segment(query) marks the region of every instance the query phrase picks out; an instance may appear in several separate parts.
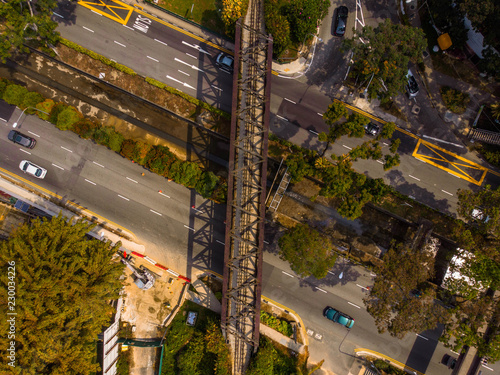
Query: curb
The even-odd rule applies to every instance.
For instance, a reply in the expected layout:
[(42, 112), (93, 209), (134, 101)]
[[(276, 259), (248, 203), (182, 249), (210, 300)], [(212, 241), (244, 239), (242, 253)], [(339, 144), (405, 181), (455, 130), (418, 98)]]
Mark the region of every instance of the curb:
[(353, 350), (357, 356), (364, 356), (368, 355), (381, 359), (402, 370), (412, 375), (425, 375), (425, 373), (420, 372), (408, 366), (383, 354), (373, 351), (369, 349), (361, 348), (357, 348)]

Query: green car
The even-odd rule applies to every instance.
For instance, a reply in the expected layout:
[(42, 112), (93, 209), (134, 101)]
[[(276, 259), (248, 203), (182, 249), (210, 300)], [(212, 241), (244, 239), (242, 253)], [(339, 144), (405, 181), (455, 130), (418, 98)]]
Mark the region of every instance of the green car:
[(347, 315), (333, 308), (328, 306), (324, 311), (323, 314), (326, 318), (334, 322), (342, 325), (348, 328), (352, 328), (354, 324), (354, 319)]

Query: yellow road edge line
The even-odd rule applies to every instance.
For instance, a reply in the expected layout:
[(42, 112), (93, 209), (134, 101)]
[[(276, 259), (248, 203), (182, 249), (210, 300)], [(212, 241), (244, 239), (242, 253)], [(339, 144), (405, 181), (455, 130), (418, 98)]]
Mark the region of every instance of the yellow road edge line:
[[(137, 238), (137, 236), (131, 231), (126, 228), (107, 219), (71, 201), (67, 201), (66, 203), (76, 208), (82, 212), (87, 214), (98, 218), (102, 220), (103, 222), (108, 223), (119, 228)], [(44, 188), (26, 179), (0, 167), (0, 171), (29, 185), (44, 192), (49, 195), (60, 200), (64, 199), (63, 197)]]
[(377, 356), (379, 356), (388, 360), (392, 363), (394, 363), (400, 366), (404, 369), (407, 369), (416, 373), (420, 375), (425, 375), (425, 373), (420, 372), (396, 360), (383, 354), (369, 349), (363, 348), (357, 348), (353, 350), (355, 351), (353, 352), (357, 353), (362, 351), (371, 353)]

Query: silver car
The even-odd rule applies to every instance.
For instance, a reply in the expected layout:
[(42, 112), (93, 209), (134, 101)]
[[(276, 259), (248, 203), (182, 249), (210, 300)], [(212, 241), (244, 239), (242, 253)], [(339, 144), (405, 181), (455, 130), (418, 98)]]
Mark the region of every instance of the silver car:
[(19, 167), (23, 172), (31, 175), (37, 178), (42, 179), (44, 178), (47, 172), (47, 170), (41, 167), (40, 167), (30, 161), (24, 160), (20, 163)]

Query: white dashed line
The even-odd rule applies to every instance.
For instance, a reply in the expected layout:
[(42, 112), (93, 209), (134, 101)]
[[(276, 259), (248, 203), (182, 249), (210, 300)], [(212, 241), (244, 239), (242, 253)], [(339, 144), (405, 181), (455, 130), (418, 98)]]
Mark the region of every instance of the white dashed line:
[(159, 192), (159, 194), (168, 198), (169, 198), (171, 197), (161, 192)]
[(187, 73), (180, 70), (177, 71), (187, 76), (189, 76), (191, 75)]
[(429, 339), (419, 334), (416, 334), (416, 336), (417, 336), (428, 341)]
[(222, 245), (225, 245), (225, 243), (221, 241), (217, 240), (216, 241), (216, 242)]
[(160, 216), (162, 216), (162, 214), (155, 211), (151, 209), (150, 210), (150, 211)]
[(482, 367), (483, 367), (491, 371), (495, 371), (493, 369), (483, 364)]
[(103, 168), (106, 168), (104, 166), (94, 161), (93, 162), (93, 163)]
[(125, 27), (133, 31), (135, 31), (135, 29), (129, 26), (125, 25), (122, 25)]
[(427, 162), (421, 159), (417, 158), (417, 160), (421, 162), (425, 163)]
[(418, 181), (420, 181), (420, 179), (411, 175), (408, 176)]
[(93, 30), (88, 28), (84, 26), (82, 26), (83, 28), (90, 32), (94, 33), (94, 31)]
[(192, 231), (196, 231), (194, 229), (186, 225), (184, 225), (184, 227)]
[(139, 182), (128, 177), (125, 178), (135, 183), (137, 183)]
[(316, 135), (318, 135), (320, 134), (315, 131), (311, 130), (308, 131)]
[(327, 272), (333, 275), (334, 275), (336, 274), (330, 271)]
[(30, 131), (27, 132), (35, 136), (40, 138), (40, 135), (37, 134)]
[(279, 115), (276, 115), (277, 117), (283, 120), (288, 122), (289, 120)]
[(65, 147), (61, 146), (60, 145), (61, 148), (71, 153), (73, 153), (73, 151)]
[(318, 112), (317, 114), (322, 117), (323, 117), (323, 114)]
[(28, 154), (31, 155), (31, 153), (23, 149), (19, 148), (19, 150)]
[(264, 240), (263, 242), (266, 244), (269, 244), (269, 242)]
[(203, 213), (203, 211), (194, 207), (191, 207), (192, 209), (200, 213)]
[(213, 88), (222, 92), (224, 90), (216, 86), (212, 85), (210, 86), (213, 87)]
[(184, 41), (182, 41), (182, 44), (184, 44), (199, 51), (200, 52), (210, 55), (210, 53), (204, 50), (198, 45), (188, 43)]
[(378, 276), (376, 274), (372, 273), (370, 273), (370, 276), (374, 277)]
[(455, 177), (459, 178), (461, 177), (457, 176), (456, 175), (449, 172), (446, 172), (449, 174)]
[(378, 163), (383, 164), (384, 164), (384, 162), (380, 160), (377, 160)]
[(386, 146), (390, 145), (388, 143), (384, 142), (382, 143)]
[(174, 60), (183, 64), (190, 67), (195, 70), (199, 71), (203, 73), (204, 71), (193, 65), (183, 61), (177, 58), (174, 58)]
[(344, 147), (350, 150), (352, 150), (352, 148), (348, 146), (344, 145), (341, 145)]
[(188, 53), (186, 53), (186, 55), (195, 59), (197, 59), (197, 57)]
[(316, 287), (315, 286), (316, 289), (324, 293), (326, 293), (328, 292), (320, 288)]
[(125, 197), (121, 195), (118, 195), (119, 197), (125, 200), (130, 201), (130, 199)]
[(91, 184), (96, 185), (96, 183), (94, 183), (94, 182), (87, 179), (85, 179), (85, 181)]
[(6, 122), (7, 122), (7, 120), (3, 118), (0, 118), (1, 121)]
[(294, 276), (284, 271), (282, 271), (282, 273), (288, 276), (293, 278)]
[(359, 309), (360, 309), (360, 306), (357, 305), (350, 302), (347, 303), (349, 304)]
[(168, 46), (168, 44), (164, 42), (157, 39), (153, 39), (156, 41), (166, 46)]
[(93, 10), (90, 11), (100, 16), (102, 16), (102, 14), (97, 12)]
[(296, 102), (291, 100), (287, 98), (282, 98), (285, 100), (293, 104), (298, 104)]
[(119, 42), (115, 41), (113, 42), (123, 47), (125, 47), (127, 46)]
[(440, 190), (446, 194), (451, 195), (449, 196), (453, 196), (453, 194), (444, 190)]
[(369, 289), (359, 284), (356, 284), (357, 286), (363, 289)]
[(53, 14), (61, 18), (65, 18), (63, 16), (55, 12), (53, 12)]
[(148, 56), (146, 57), (156, 62), (158, 62), (160, 61), (152, 57)]
[(65, 169), (57, 165), (52, 163), (52, 167), (53, 166), (62, 170), (63, 170)]

